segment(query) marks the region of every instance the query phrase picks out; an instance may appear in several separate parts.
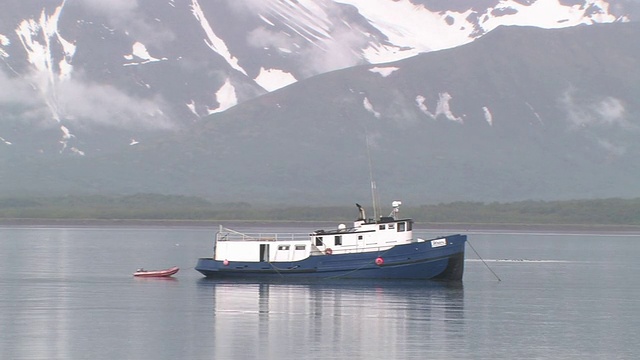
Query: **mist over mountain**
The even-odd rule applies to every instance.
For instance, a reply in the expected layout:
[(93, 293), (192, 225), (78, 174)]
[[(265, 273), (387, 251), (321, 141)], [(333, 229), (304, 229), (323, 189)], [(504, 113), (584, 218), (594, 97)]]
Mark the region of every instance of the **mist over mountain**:
[(413, 203), (463, 200), (496, 201), (639, 196), (639, 168), (633, 161), (638, 155), (638, 54), (637, 1), (450, 1), (445, 9), (438, 1), (164, 1), (110, 2), (69, 0), (16, 3), (0, 14), (0, 163), (0, 191), (10, 194), (109, 193), (153, 192), (204, 196), (219, 201), (303, 203), (339, 203), (370, 198), (370, 172), (383, 198), (411, 199)]

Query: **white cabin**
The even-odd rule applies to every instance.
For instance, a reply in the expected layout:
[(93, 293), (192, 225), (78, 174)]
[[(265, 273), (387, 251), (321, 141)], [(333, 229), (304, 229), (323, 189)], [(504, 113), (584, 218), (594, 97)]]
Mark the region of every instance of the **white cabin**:
[(256, 233), (252, 234), (242, 233), (221, 227), (216, 236), (214, 252), (214, 259), (220, 261), (271, 262), (288, 262), (302, 260), (311, 256), (324, 255), (338, 255), (354, 253), (383, 251), (397, 245), (420, 241), (413, 238), (413, 221), (409, 219), (396, 219), (397, 209), (401, 202), (394, 202), (393, 216), (383, 217), (376, 221), (364, 218), (364, 212), (359, 205), (360, 216), (351, 227), (341, 224), (334, 230), (317, 230), (310, 234), (280, 233)]

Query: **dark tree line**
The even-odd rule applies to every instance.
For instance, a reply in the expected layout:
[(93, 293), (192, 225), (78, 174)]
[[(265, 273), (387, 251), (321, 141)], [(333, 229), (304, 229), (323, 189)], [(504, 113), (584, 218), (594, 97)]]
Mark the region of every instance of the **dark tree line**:
[[(245, 203), (217, 203), (197, 197), (153, 194), (137, 194), (128, 196), (72, 196), (29, 198), (0, 197), (0, 218), (9, 219), (139, 219), (168, 220), (252, 220), (275, 221), (344, 221), (355, 218), (358, 214), (355, 206), (317, 207), (296, 206), (275, 208), (264, 206), (255, 206)], [(557, 201), (526, 201), (507, 203), (458, 202), (442, 204), (402, 207), (401, 216), (410, 217), (419, 222), (439, 223), (494, 224), (569, 224), (640, 225), (640, 199), (611, 199)], [(372, 217), (372, 212), (368, 209), (368, 215)]]

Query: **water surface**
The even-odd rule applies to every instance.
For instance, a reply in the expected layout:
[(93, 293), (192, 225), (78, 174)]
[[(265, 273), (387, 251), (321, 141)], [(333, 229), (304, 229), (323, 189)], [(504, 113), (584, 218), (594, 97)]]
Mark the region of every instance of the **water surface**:
[[(469, 241), (482, 257), (481, 261), (468, 245), (463, 284), (447, 284), (430, 282), (333, 280), (314, 282), (222, 282), (205, 279), (193, 269), (198, 257), (210, 256), (214, 233), (210, 228), (75, 228), (1, 227), (0, 236), (0, 359), (391, 359), (637, 359), (640, 355), (636, 332), (640, 325), (640, 294), (639, 235), (577, 234), (469, 233)], [(182, 268), (173, 279), (141, 279), (130, 276), (136, 268), (165, 268), (175, 265)]]

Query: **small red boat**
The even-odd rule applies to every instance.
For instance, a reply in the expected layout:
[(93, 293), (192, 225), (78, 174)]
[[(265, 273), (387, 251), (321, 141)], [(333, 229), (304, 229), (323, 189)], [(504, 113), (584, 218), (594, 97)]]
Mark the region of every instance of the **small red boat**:
[(137, 271), (133, 273), (133, 276), (138, 277), (167, 277), (171, 276), (179, 271), (179, 268), (174, 266), (170, 268), (161, 270), (146, 270), (141, 268), (136, 270)]

